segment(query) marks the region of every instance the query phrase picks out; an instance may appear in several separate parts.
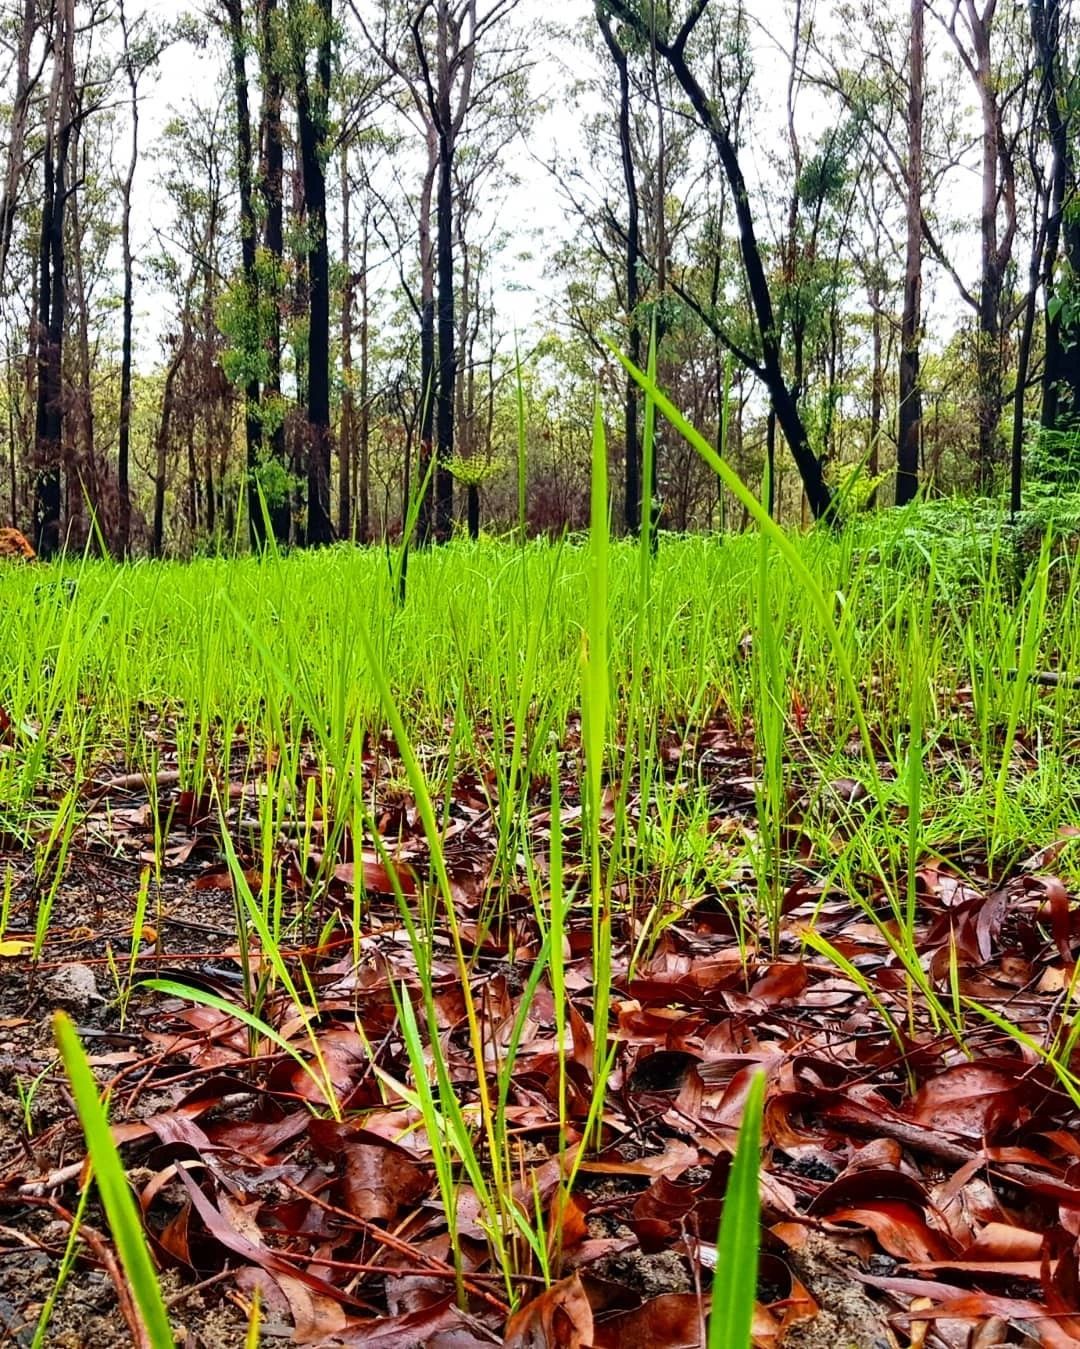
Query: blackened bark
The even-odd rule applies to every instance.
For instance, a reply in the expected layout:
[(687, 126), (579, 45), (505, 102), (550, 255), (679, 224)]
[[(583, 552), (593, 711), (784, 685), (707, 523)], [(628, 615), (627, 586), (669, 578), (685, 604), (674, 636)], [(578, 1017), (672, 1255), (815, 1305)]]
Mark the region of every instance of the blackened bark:
[[(419, 448), (416, 479), (419, 486), (425, 484), (433, 450), (435, 419), (435, 272), (431, 233), (432, 200), (438, 163), (438, 147), (434, 127), (428, 126), (428, 166), (422, 186), (419, 219), (419, 240), (421, 273), (420, 352), (421, 402)], [(432, 494), (428, 488), (421, 502), (417, 523), (418, 542), (425, 545), (431, 542), (433, 534)], [(409, 502), (405, 502), (405, 512), (407, 516)]]
[(361, 260), (360, 287), (361, 300), (360, 325), (359, 427), (358, 432), (359, 473), (359, 534), (361, 542), (368, 543), (370, 536), (370, 427), (369, 382), (370, 329), (369, 290), (367, 273), (369, 248), (369, 216), (365, 210)]
[(907, 230), (904, 289), (899, 360), (899, 399), (896, 492), (896, 505), (902, 506), (915, 498), (918, 488), (922, 411), (919, 381), (920, 360), (922, 270), (922, 201), (924, 125), (925, 0), (911, 0), (909, 56), (908, 147), (906, 194), (906, 216)]
[[(1068, 95), (1069, 75), (1063, 68), (1061, 30), (1062, 17), (1060, 0), (1029, 0), (1030, 20), (1040, 82), (1040, 105), (1052, 151), (1049, 211), (1041, 277), (1045, 300), (1045, 357), (1043, 369), (1041, 423), (1044, 430), (1056, 430), (1080, 415), (1080, 363), (1074, 346), (1080, 334), (1064, 334), (1061, 315), (1054, 303), (1056, 294), (1055, 277), (1058, 256), (1063, 250), (1073, 276), (1080, 276), (1080, 216), (1066, 212), (1067, 201), (1077, 190), (1074, 141), (1076, 123), (1075, 100)], [(1067, 338), (1074, 344), (1071, 350)]]
[[(282, 336), (280, 289), (284, 251), (284, 211), (283, 200), (284, 146), (282, 116), (284, 89), (279, 49), (277, 0), (260, 0), (259, 12), (262, 79), (260, 190), (264, 214), (263, 244), (271, 283), (270, 303), (267, 308), (268, 325), (264, 401), (268, 421), (269, 453), (284, 474), (288, 471), (281, 392)], [(290, 493), (287, 489), (269, 510), (275, 541), (283, 545), (288, 543), (291, 530), (291, 508)]]
[(352, 489), (355, 418), (354, 394), (352, 385), (353, 371), (352, 345), (355, 286), (351, 257), (351, 197), (349, 176), (348, 147), (346, 142), (341, 153), (342, 257), (344, 276), (341, 310), (341, 335), (342, 385), (339, 448), (339, 515), (338, 534), (341, 539), (352, 539), (354, 535)]
[[(641, 367), (641, 334), (638, 314), (640, 295), (640, 217), (636, 171), (634, 163), (630, 114), (630, 86), (627, 54), (620, 45), (611, 27), (610, 19), (599, 3), (596, 10), (597, 22), (618, 74), (619, 88), (618, 132), (625, 193), (627, 202), (627, 226), (625, 240), (625, 282), (628, 329), (628, 355), (635, 365)], [(626, 380), (624, 402), (625, 476), (625, 522), (628, 532), (636, 532), (640, 526), (641, 504), (641, 452), (639, 436), (638, 385), (629, 375)]]
[[(747, 189), (737, 151), (714, 101), (708, 97), (687, 64), (685, 50), (692, 29), (705, 11), (707, 0), (694, 0), (689, 15), (673, 40), (655, 38), (657, 50), (669, 64), (703, 128), (709, 133), (728, 183), (738, 224), (741, 254), (761, 349), (761, 362), (757, 372), (767, 390), (780, 429), (786, 439), (799, 472), (815, 519), (833, 519), (833, 495), (824, 477), (822, 464), (813, 450), (794, 395), (784, 378), (778, 327)], [(635, 30), (643, 41), (655, 39), (639, 11), (624, 0), (605, 0), (612, 12)]]
[(453, 234), (453, 167), (454, 149), (451, 122), (449, 76), (440, 79), (438, 140), (439, 152), (437, 205), (438, 345), (438, 375), (436, 416), (435, 535), (438, 542), (448, 542), (453, 530), (453, 477), (450, 466), (454, 451), (454, 392), (457, 369), (456, 350)]
[(50, 238), (56, 193), (53, 139), (50, 128), (47, 134), (43, 163), (43, 190), (40, 237), (37, 327), (37, 392), (35, 431), (37, 470), (35, 501), (35, 549), (39, 556), (48, 557), (55, 553), (59, 540), (60, 506), (61, 488), (58, 462), (54, 462), (53, 447), (49, 439), (48, 408), (58, 395), (51, 383), (52, 366), (49, 349), (49, 335), (52, 300), (52, 278)]
[(122, 560), (130, 554), (131, 512), (130, 483), (130, 443), (132, 406), (133, 322), (133, 262), (131, 232), (132, 197), (139, 152), (139, 116), (138, 81), (123, 2), (119, 12), (125, 47), (124, 59), (129, 88), (131, 116), (131, 152), (127, 175), (124, 181), (121, 231), (123, 270), (121, 381), (117, 471), (118, 515), (115, 551)]
[(74, 0), (61, 0), (54, 13), (53, 53), (54, 72), (49, 104), (44, 153), (44, 183), (40, 258), (38, 330), (38, 386), (36, 416), (37, 472), (35, 522), (35, 548), (42, 558), (54, 556), (60, 549), (61, 535), (63, 404), (62, 361), (66, 311), (66, 286), (64, 232), (68, 187), (67, 173), (74, 112)]
[[(235, 108), (237, 127), (237, 166), (240, 214), (242, 272), (245, 290), (245, 301), (253, 314), (258, 309), (258, 290), (256, 268), (256, 231), (252, 191), (252, 141), (242, 0), (223, 0), (229, 23)], [(247, 477), (247, 499), (250, 537), (253, 546), (260, 547), (265, 543), (265, 529), (257, 485), (261, 451), (260, 388), (258, 378), (251, 372), (244, 388)]]
[(1023, 321), (1018, 351), (1016, 381), (1013, 399), (1013, 420), (1010, 456), (1010, 513), (1014, 520), (1022, 505), (1023, 450), (1024, 434), (1025, 405), (1035, 322), (1041, 258), (1046, 236), (1048, 201), (1044, 193), (1042, 215), (1032, 245), (1029, 268), (1028, 291), (1025, 302)]
[(297, 116), (304, 181), (304, 200), (309, 238), (309, 322), (308, 345), (307, 454), (308, 515), (306, 540), (309, 547), (332, 543), (334, 531), (330, 513), (331, 432), (330, 427), (330, 277), (325, 165), (328, 124), (328, 99), (331, 76), (332, 0), (318, 0), (318, 30), (314, 83), (308, 77), (306, 54), (299, 46), (295, 53)]
[(881, 295), (879, 282), (875, 279), (870, 289), (870, 300), (872, 311), (872, 360), (871, 383), (870, 438), (868, 473), (871, 478), (876, 478), (880, 470), (880, 443), (884, 402), (883, 333), (881, 307)]

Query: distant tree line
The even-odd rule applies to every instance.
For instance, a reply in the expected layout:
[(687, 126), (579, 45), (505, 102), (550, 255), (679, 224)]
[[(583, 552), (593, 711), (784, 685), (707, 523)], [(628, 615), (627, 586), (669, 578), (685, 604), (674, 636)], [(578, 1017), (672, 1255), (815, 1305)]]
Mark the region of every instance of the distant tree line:
[[(643, 368), (652, 350), (661, 385), (788, 523), (955, 491), (1022, 496), (1025, 469), (1080, 457), (1080, 60), (1073, 0), (780, 0), (764, 9), (745, 0), (583, 0), (542, 16), (531, 0), (213, 0), (165, 22), (139, 0), (0, 0), (6, 140), (0, 147), (0, 390), (7, 441), (2, 514), (29, 534), (42, 555), (82, 547), (161, 556), (218, 547), (368, 542), (402, 531), (414, 499), (421, 543), (517, 522), (519, 467), (525, 468), (527, 526), (552, 534), (585, 522), (592, 389), (604, 387), (622, 526), (634, 532), (643, 506), (643, 400), (609, 353), (612, 337)], [(746, 523), (693, 453), (661, 425), (650, 493), (666, 528), (739, 527)], [(561, 203), (566, 227), (555, 240), (506, 226), (502, 209), (524, 183)], [(544, 265), (549, 297), (522, 322), (505, 277)], [(162, 70), (199, 69), (189, 88), (164, 90)]]

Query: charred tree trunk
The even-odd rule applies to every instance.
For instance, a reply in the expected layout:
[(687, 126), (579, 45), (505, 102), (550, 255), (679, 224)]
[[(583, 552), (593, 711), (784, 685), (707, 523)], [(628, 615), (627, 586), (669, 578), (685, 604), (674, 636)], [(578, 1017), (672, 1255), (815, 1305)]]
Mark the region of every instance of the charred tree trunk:
[(872, 336), (871, 404), (870, 413), (870, 440), (868, 470), (871, 477), (876, 478), (880, 470), (880, 443), (884, 402), (884, 384), (883, 341), (880, 287), (876, 278), (870, 289)]
[(1052, 151), (1052, 164), (1047, 227), (1041, 277), (1044, 294), (1045, 354), (1042, 382), (1041, 424), (1044, 430), (1058, 430), (1080, 416), (1080, 364), (1075, 347), (1080, 334), (1064, 332), (1055, 281), (1056, 262), (1063, 251), (1074, 279), (1080, 275), (1080, 216), (1065, 209), (1077, 190), (1075, 137), (1077, 118), (1074, 96), (1069, 97), (1069, 74), (1063, 67), (1062, 42), (1062, 8), (1060, 0), (1029, 0), (1030, 21), (1040, 82), (1040, 104)]
[[(453, 530), (453, 476), (450, 467), (454, 452), (454, 394), (457, 369), (456, 351), (453, 228), (454, 199), (453, 186), (453, 135), (451, 127), (449, 74), (440, 70), (438, 146), (437, 239), (438, 317), (438, 374), (436, 414), (435, 537), (438, 542), (448, 542)], [(440, 52), (440, 66), (446, 64)]]
[(342, 257), (344, 276), (341, 310), (341, 336), (342, 384), (339, 447), (339, 515), (338, 534), (341, 539), (353, 540), (354, 532), (352, 489), (355, 422), (355, 401), (353, 387), (353, 313), (355, 294), (355, 281), (352, 271), (351, 248), (351, 199), (347, 143), (341, 150)]
[(370, 321), (368, 280), (369, 216), (365, 208), (360, 277), (360, 353), (358, 442), (359, 464), (359, 535), (362, 542), (367, 543), (371, 534), (370, 511), (370, 436), (369, 373)]
[(127, 174), (124, 180), (121, 233), (123, 271), (121, 383), (118, 440), (117, 482), (118, 500), (117, 532), (114, 547), (117, 556), (123, 559), (129, 556), (131, 538), (130, 451), (132, 401), (133, 325), (133, 259), (131, 233), (132, 198), (139, 151), (139, 115), (138, 82), (134, 64), (124, 6), (121, 0), (119, 15), (124, 38), (125, 64), (130, 96), (131, 128), (131, 151)]
[[(68, 412), (69, 439), (71, 448), (66, 498), (68, 517), (67, 535), (85, 541), (75, 525), (76, 517), (81, 517), (85, 496), (89, 501), (90, 509), (106, 536), (110, 523), (100, 518), (100, 494), (96, 463), (95, 422), (93, 403), (93, 365), (90, 343), (89, 310), (83, 253), (83, 229), (78, 192), (72, 191), (68, 200), (70, 259), (69, 264), (76, 314), (73, 337), (75, 342), (74, 379), (69, 381)], [(77, 118), (72, 138), (71, 157), (73, 164), (79, 164), (81, 136)], [(87, 176), (84, 165), (81, 177)]]
[(36, 448), (37, 472), (35, 522), (35, 548), (43, 559), (56, 555), (61, 545), (63, 401), (62, 375), (63, 340), (66, 314), (65, 217), (68, 194), (68, 164), (74, 112), (74, 0), (61, 0), (55, 9), (52, 54), (54, 69), (44, 149), (44, 185), (39, 265), (38, 356), (38, 385), (36, 419)]
[(900, 507), (914, 499), (918, 491), (919, 461), (922, 411), (919, 381), (920, 359), (922, 278), (922, 199), (924, 126), (925, 0), (912, 0), (909, 49), (909, 79), (906, 225), (907, 229), (903, 305), (899, 362), (899, 401), (897, 455), (896, 504)]
[[(271, 279), (271, 303), (267, 306), (266, 377), (264, 387), (264, 436), (269, 438), (269, 453), (285, 481), (288, 473), (281, 385), (282, 349), (281, 298), (280, 294), (284, 252), (284, 207), (283, 203), (284, 149), (282, 114), (284, 88), (276, 30), (277, 0), (260, 0), (259, 11), (263, 97), (261, 115), (261, 158), (260, 189), (264, 214), (263, 244), (266, 256), (266, 270)], [(291, 530), (291, 493), (283, 486), (280, 499), (273, 502), (269, 512), (275, 539), (282, 546), (289, 542)]]
[(330, 511), (331, 430), (330, 425), (330, 278), (325, 159), (328, 128), (328, 100), (331, 76), (332, 0), (319, 0), (314, 80), (308, 78), (306, 53), (298, 46), (295, 52), (297, 116), (304, 182), (304, 201), (308, 232), (309, 310), (307, 416), (307, 464), (308, 508), (306, 541), (309, 547), (333, 543), (334, 532)]
[[(252, 315), (258, 311), (258, 288), (256, 266), (256, 231), (252, 191), (252, 140), (242, 0), (223, 0), (228, 17), (237, 130), (237, 168), (239, 192), (242, 269), (246, 303)], [(246, 447), (247, 495), (250, 537), (253, 547), (261, 547), (265, 542), (265, 529), (258, 491), (258, 476), (261, 454), (260, 388), (258, 379), (252, 371), (244, 387), (244, 412)]]
[[(433, 451), (435, 420), (435, 274), (431, 230), (432, 203), (438, 156), (437, 141), (433, 127), (428, 129), (429, 165), (422, 185), (419, 219), (419, 235), (421, 278), (420, 345), (421, 401), (419, 450), (416, 476), (418, 489), (422, 491), (426, 481)], [(432, 494), (429, 487), (424, 493), (418, 516), (418, 541), (423, 545), (430, 543), (433, 535)], [(404, 519), (408, 512), (409, 504), (406, 500)]]
[[(596, 12), (597, 22), (618, 74), (619, 88), (618, 132), (624, 185), (627, 203), (627, 225), (625, 241), (625, 271), (626, 311), (628, 323), (628, 356), (641, 369), (642, 344), (638, 313), (640, 297), (640, 221), (639, 198), (633, 152), (630, 106), (630, 86), (627, 54), (617, 40), (606, 12), (598, 4)], [(635, 380), (628, 376), (626, 380), (624, 402), (625, 475), (624, 484), (626, 530), (631, 533), (639, 530), (641, 511), (641, 449), (639, 440), (638, 387)]]
[(812, 448), (799, 410), (797, 398), (786, 382), (782, 366), (779, 331), (746, 183), (738, 154), (715, 101), (708, 96), (686, 63), (686, 47), (694, 27), (704, 13), (707, 5), (697, 0), (676, 36), (671, 40), (655, 37), (639, 11), (626, 0), (606, 0), (613, 14), (633, 28), (643, 41), (655, 41), (656, 50), (667, 61), (701, 124), (710, 136), (726, 178), (738, 224), (740, 249), (762, 356), (755, 370), (767, 389), (776, 420), (794, 458), (815, 519), (833, 519), (833, 495), (824, 477), (823, 466)]

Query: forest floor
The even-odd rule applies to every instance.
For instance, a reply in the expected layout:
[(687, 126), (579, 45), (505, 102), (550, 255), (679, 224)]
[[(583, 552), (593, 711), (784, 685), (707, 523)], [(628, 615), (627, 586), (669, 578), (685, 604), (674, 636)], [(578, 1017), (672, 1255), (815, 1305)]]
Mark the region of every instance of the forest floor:
[[(415, 624), (380, 649), (388, 685), (409, 719), (405, 746), (365, 701), (336, 703), (362, 684), (339, 597), (379, 585), (375, 563), (297, 560), (241, 573), (83, 569), (78, 596), (46, 612), (26, 573), (9, 584), (24, 606), (1, 635), (28, 653), (4, 690), (0, 832), (0, 1343), (31, 1346), (75, 1225), (74, 1259), (40, 1344), (138, 1344), (137, 1317), (96, 1197), (76, 1225), (86, 1148), (52, 1036), (55, 1011), (71, 1015), (103, 1091), (180, 1343), (209, 1348), (243, 1344), (254, 1316), (267, 1345), (703, 1346), (724, 1187), (751, 1074), (767, 1073), (761, 1176), (762, 1238), (753, 1342), (763, 1349), (1080, 1343), (1080, 1080), (1075, 1074), (1080, 814), (1079, 693), (1023, 677), (1040, 664), (1073, 671), (1073, 587), (1033, 573), (1009, 623), (969, 604), (941, 610), (933, 572), (913, 600), (874, 596), (851, 556), (815, 555), (812, 574), (862, 604), (847, 652), (871, 736), (861, 738), (794, 581), (774, 580), (776, 654), (754, 620), (757, 551), (696, 542), (657, 569), (659, 636), (633, 643), (634, 552), (612, 558), (612, 711), (598, 809), (590, 808), (588, 733), (576, 708), (584, 561), (534, 552), (532, 620), (494, 645), (487, 577), (516, 576), (513, 550), (420, 560), (411, 577)], [(609, 1069), (595, 1147), (584, 1146), (598, 1069), (596, 1004), (604, 953), (610, 950)], [(418, 636), (453, 576), (476, 614), (449, 602), (440, 654), (424, 673)], [(433, 1140), (402, 1012), (408, 1004), (437, 1095), (446, 1136)], [(326, 734), (306, 696), (303, 663), (325, 672)], [(177, 637), (192, 592), (228, 596)], [(439, 825), (433, 843), (410, 763), (422, 765)], [(45, 652), (60, 689), (44, 693), (28, 673)], [(452, 1160), (450, 1223), (439, 1149)], [(990, 662), (1022, 673), (979, 680)], [(147, 585), (167, 630), (147, 617)], [(283, 594), (304, 595), (284, 620)]]

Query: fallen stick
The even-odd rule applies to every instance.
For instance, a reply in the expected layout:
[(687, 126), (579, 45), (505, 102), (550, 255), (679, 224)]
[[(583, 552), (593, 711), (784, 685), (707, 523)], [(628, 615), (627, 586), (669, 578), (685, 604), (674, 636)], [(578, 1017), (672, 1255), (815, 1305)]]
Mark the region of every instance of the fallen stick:
[[(1059, 687), (1076, 690), (1080, 690), (1080, 676), (1070, 675), (1055, 671), (1038, 671), (1031, 673), (1028, 677), (1028, 682), (1036, 686), (1052, 688)], [(1019, 678), (1019, 669), (1011, 668), (1006, 671), (1006, 678), (1014, 680)]]

